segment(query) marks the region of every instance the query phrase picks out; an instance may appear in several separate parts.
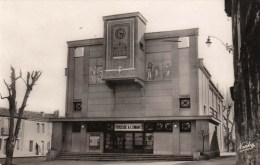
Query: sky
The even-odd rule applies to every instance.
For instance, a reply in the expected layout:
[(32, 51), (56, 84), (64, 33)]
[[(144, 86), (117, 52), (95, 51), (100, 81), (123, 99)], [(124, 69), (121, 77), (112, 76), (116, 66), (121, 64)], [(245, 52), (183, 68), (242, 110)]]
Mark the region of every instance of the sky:
[[(13, 66), (17, 71), (22, 70), (24, 77), (27, 71), (38, 70), (42, 71), (43, 73), (33, 90), (28, 101), (27, 110), (42, 112), (51, 113), (55, 110), (60, 110), (61, 114), (65, 114), (65, 103), (66, 83), (65, 70), (67, 63), (67, 41), (97, 38), (103, 38), (103, 16), (133, 12), (140, 12), (148, 21), (146, 28), (146, 32), (152, 32), (199, 28), (199, 57), (204, 59), (205, 64), (212, 76), (212, 80), (219, 88), (222, 92), (226, 92), (233, 83), (234, 79), (233, 72), (233, 57), (217, 39), (212, 38), (212, 43), (209, 48), (205, 43), (208, 36), (214, 36), (220, 39), (225, 43), (232, 44), (231, 27), (231, 19), (227, 17), (224, 11), (224, 0), (118, 0), (84, 0), (72, 1), (66, 0), (54, 1), (46, 0), (39, 1), (0, 1), (0, 93), (4, 96), (8, 95), (2, 79), (4, 79), (9, 83), (10, 75), (10, 66)], [(19, 80), (17, 86), (18, 94), (17, 101), (18, 107), (21, 103), (25, 88), (23, 81)], [(0, 107), (8, 107), (7, 100), (0, 100)]]

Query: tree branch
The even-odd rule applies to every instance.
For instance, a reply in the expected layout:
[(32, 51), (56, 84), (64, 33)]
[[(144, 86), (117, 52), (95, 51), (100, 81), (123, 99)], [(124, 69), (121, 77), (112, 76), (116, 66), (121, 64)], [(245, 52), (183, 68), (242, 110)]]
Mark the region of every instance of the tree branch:
[[(19, 109), (18, 115), (18, 119), (16, 125), (15, 134), (16, 138), (18, 136), (20, 127), (21, 119), (22, 116), (25, 108), (27, 105), (27, 101), (34, 85), (35, 85), (36, 81), (38, 80), (42, 73), (41, 71), (32, 71), (32, 73), (28, 72), (27, 73), (27, 77), (26, 86), (27, 86), (25, 94), (23, 100), (21, 107)], [(31, 79), (31, 84), (30, 82)]]
[(20, 68), (19, 76), (14, 78), (16, 79), (14, 80), (19, 80), (17, 79), (22, 78), (22, 73)]
[(1, 99), (5, 99), (10, 98), (8, 96), (4, 97), (3, 98), (0, 92)]
[(4, 78), (4, 83), (6, 87), (8, 90), (9, 96), (11, 96), (11, 88), (9, 84), (5, 81), (5, 80)]

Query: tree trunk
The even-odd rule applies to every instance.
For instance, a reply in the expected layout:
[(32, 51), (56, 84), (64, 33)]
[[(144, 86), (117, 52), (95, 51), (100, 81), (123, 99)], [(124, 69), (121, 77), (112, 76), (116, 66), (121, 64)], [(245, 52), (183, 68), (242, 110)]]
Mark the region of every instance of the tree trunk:
[[(234, 90), (234, 106), (236, 129), (237, 165), (260, 165), (260, 120), (259, 122), (260, 114), (259, 104), (260, 102), (259, 94), (260, 88), (260, 55), (259, 57), (260, 49), (260, 11), (260, 5), (258, 0), (232, 0), (232, 27), (234, 51), (234, 73), (235, 77)], [(251, 145), (244, 145), (249, 144)]]
[(204, 141), (206, 140), (203, 140), (203, 154), (204, 152)]
[(14, 150), (16, 141), (14, 137), (10, 137), (7, 139), (6, 146), (6, 154), (5, 165), (12, 165), (12, 162)]
[(228, 137), (227, 144), (227, 152), (230, 152), (230, 139)]

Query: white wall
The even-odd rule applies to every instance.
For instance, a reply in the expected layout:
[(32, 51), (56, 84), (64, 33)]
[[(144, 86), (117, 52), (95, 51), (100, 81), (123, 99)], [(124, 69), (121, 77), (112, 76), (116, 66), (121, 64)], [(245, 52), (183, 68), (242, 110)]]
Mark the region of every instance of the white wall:
[[(22, 120), (20, 133), (19, 134), (19, 141), (20, 142), (16, 143), (14, 154), (14, 157), (36, 156), (36, 144), (37, 142), (40, 146), (41, 150), (39, 154), (39, 156), (45, 156), (48, 151), (47, 148), (48, 141), (50, 144), (50, 148), (51, 146), (52, 127), (52, 123), (26, 120)], [(6, 137), (8, 136), (1, 136), (0, 134), (0, 139), (2, 139), (2, 144), (0, 150), (0, 158), (6, 157), (5, 156), (4, 152), (5, 150), (4, 139), (8, 138)], [(31, 153), (29, 150), (29, 141), (32, 140), (33, 142), (33, 150)], [(4, 123), (4, 118), (0, 116), (0, 128), (4, 126), (3, 121)], [(40, 131), (38, 134), (37, 129), (37, 123), (41, 124), (40, 125)], [(42, 140), (44, 143), (44, 152), (42, 149)], [(44, 134), (42, 128), (42, 124), (44, 124), (45, 129), (44, 130)], [(17, 145), (19, 145), (18, 149)]]
[[(198, 69), (199, 81), (199, 115), (210, 115), (209, 106), (210, 108), (209, 101), (209, 81), (208, 79), (200, 69)], [(204, 113), (204, 106), (206, 107), (206, 111)]]

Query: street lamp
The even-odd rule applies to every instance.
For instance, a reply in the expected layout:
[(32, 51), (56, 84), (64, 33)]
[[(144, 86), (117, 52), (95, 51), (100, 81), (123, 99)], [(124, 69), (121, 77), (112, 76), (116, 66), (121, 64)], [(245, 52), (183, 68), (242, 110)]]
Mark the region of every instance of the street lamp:
[(233, 52), (233, 46), (228, 44), (227, 42), (226, 45), (223, 41), (218, 38), (214, 36), (208, 36), (206, 43), (209, 48), (210, 46), (212, 42), (211, 43), (211, 38), (214, 38), (221, 42), (222, 45), (225, 46), (226, 50), (230, 53), (232, 50)]

